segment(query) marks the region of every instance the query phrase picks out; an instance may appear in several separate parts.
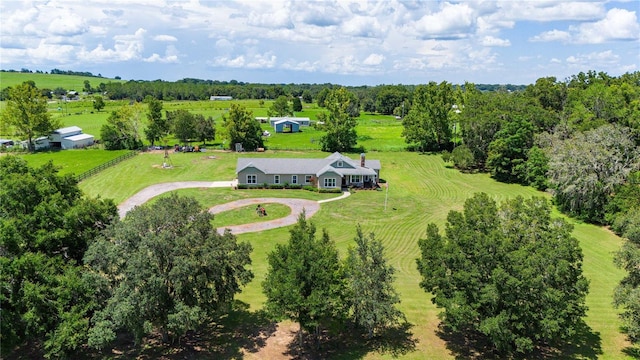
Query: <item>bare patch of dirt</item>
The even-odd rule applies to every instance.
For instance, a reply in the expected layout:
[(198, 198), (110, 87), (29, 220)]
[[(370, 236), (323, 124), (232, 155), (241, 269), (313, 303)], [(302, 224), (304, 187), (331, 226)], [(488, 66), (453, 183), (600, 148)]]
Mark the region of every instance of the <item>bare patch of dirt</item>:
[(299, 324), (288, 321), (277, 323), (276, 331), (267, 338), (264, 346), (254, 351), (247, 351), (247, 349), (243, 349), (244, 359), (272, 359), (276, 360), (285, 359), (289, 359), (292, 357), (286, 354), (288, 353), (290, 344), (293, 342), (296, 335), (299, 330)]

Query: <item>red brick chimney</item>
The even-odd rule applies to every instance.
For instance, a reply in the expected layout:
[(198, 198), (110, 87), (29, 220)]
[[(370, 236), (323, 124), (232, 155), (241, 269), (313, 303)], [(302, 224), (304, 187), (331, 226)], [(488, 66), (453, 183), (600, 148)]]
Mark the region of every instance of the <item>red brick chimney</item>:
[(366, 163), (365, 159), (365, 155), (366, 154), (362, 153), (360, 155), (360, 165), (361, 167), (365, 167), (365, 163)]

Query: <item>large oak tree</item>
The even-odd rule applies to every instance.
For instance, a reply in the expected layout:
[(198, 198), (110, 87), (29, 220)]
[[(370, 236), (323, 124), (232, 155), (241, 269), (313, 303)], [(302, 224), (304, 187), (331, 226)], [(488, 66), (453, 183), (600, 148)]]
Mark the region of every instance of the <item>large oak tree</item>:
[(214, 216), (203, 210), (195, 199), (173, 195), (160, 199), (152, 204), (134, 208), (125, 218), (106, 229), (103, 235), (90, 246), (85, 257), (85, 263), (91, 267), (94, 283), (99, 285), (99, 300), (104, 299), (103, 308), (92, 317), (92, 326), (89, 336), (89, 345), (100, 348), (107, 346), (114, 339), (118, 330), (126, 330), (133, 334), (137, 343), (152, 329), (159, 329), (166, 339), (183, 335), (188, 330), (192, 330), (213, 319), (220, 312), (224, 313), (229, 307), (236, 293), (253, 278), (253, 273), (249, 270), (251, 246), (247, 243), (238, 243), (230, 232), (220, 236), (210, 222)]
[(543, 198), (524, 199), (520, 197), (504, 202), (500, 207), (483, 192), (466, 201), (462, 212), (450, 211), (443, 235), (435, 224), (428, 225), (426, 238), (419, 241), (421, 256), (417, 261), (422, 278), (420, 286), (433, 295), (432, 301), (444, 310), (441, 316), (444, 325), (455, 332), (483, 334), (500, 353), (528, 352), (541, 345), (572, 337), (586, 312), (585, 299), (589, 284), (582, 274), (582, 253), (577, 240), (571, 235), (572, 226), (561, 219), (551, 219), (549, 203)]

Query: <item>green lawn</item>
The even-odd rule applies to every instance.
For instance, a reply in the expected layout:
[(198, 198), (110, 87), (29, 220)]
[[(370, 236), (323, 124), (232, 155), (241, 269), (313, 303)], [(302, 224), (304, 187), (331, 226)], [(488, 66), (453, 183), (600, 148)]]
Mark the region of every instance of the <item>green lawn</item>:
[[(365, 232), (374, 232), (384, 243), (388, 260), (397, 270), (396, 286), (402, 298), (401, 308), (414, 326), (411, 330), (416, 342), (416, 351), (400, 356), (404, 359), (449, 359), (454, 357), (444, 341), (436, 335), (438, 310), (431, 303), (430, 296), (417, 286), (420, 280), (415, 261), (419, 254), (417, 242), (424, 235), (427, 224), (434, 221), (442, 229), (448, 211), (461, 209), (465, 200), (476, 192), (485, 192), (499, 201), (516, 196), (548, 196), (528, 187), (496, 182), (486, 174), (464, 174), (446, 167), (439, 156), (402, 152), (372, 152), (367, 154), (368, 158), (382, 160), (381, 177), (388, 181), (388, 191), (359, 191), (344, 200), (322, 204), (320, 210), (312, 219), (319, 229), (326, 228), (344, 257), (349, 246), (353, 246), (356, 224), (361, 224)], [(590, 283), (590, 292), (587, 298), (589, 310), (586, 322), (589, 328), (581, 336), (586, 343), (565, 349), (565, 357), (573, 359), (586, 358), (620, 359), (625, 357), (621, 350), (628, 346), (624, 336), (618, 330), (620, 323), (611, 303), (613, 289), (624, 273), (612, 263), (612, 254), (621, 244), (621, 240), (606, 230), (592, 225), (577, 223), (574, 233), (581, 243), (584, 254), (584, 272)], [(100, 195), (120, 202), (146, 186), (158, 182), (185, 180), (229, 180), (233, 178), (237, 153), (210, 152), (197, 154), (171, 154), (175, 169), (161, 169), (162, 156), (146, 154), (137, 156), (82, 182), (81, 189), (93, 196)], [(238, 235), (240, 240), (250, 242), (253, 247), (252, 259), (255, 278), (237, 298), (250, 305), (250, 312), (260, 309), (264, 301), (260, 285), (267, 268), (267, 255), (276, 244), (288, 241), (288, 227), (258, 233)], [(179, 194), (195, 196), (206, 207), (246, 197), (301, 197), (315, 199), (336, 196), (297, 190), (252, 190), (236, 191), (229, 189), (186, 189)], [(327, 153), (313, 152), (269, 152), (258, 154), (243, 154), (243, 156), (323, 157)], [(390, 354), (369, 353), (367, 359), (392, 358)], [(341, 358), (354, 358), (345, 348)], [(234, 214), (220, 215), (234, 218)]]
[(267, 213), (267, 217), (260, 217), (256, 212), (256, 207), (252, 205), (239, 208), (232, 210), (219, 213), (214, 216), (213, 224), (218, 228), (255, 222), (269, 221), (275, 219), (285, 217), (291, 214), (291, 209), (287, 206), (282, 204), (266, 203), (262, 205)]
[(59, 172), (61, 175), (68, 174), (73, 174), (78, 175), (116, 158), (129, 152), (128, 150), (114, 151), (109, 151), (93, 149), (79, 149), (75, 150), (71, 150), (44, 152), (40, 152), (31, 154), (25, 153), (20, 153), (20, 156), (28, 162), (30, 166), (38, 167), (50, 161), (60, 169)]

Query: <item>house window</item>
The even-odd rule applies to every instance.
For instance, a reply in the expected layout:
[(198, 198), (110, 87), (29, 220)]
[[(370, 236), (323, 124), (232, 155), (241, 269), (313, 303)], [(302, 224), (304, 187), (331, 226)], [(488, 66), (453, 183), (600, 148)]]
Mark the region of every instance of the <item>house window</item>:
[(324, 187), (327, 188), (335, 188), (336, 186), (336, 179), (334, 178), (325, 178), (324, 181)]
[(280, 184), (280, 175), (274, 175), (274, 184)]
[(343, 167), (343, 160), (342, 162), (341, 160), (337, 162), (337, 167)]
[(361, 181), (361, 176), (359, 175), (351, 175), (351, 182), (354, 183), (360, 183)]
[(310, 184), (312, 181), (312, 175), (305, 175), (305, 184)]
[(249, 184), (257, 184), (257, 175), (253, 174), (250, 174), (246, 176), (246, 183)]
[(297, 184), (298, 183), (298, 179), (297, 175), (292, 175), (291, 179), (291, 183), (293, 184)]

